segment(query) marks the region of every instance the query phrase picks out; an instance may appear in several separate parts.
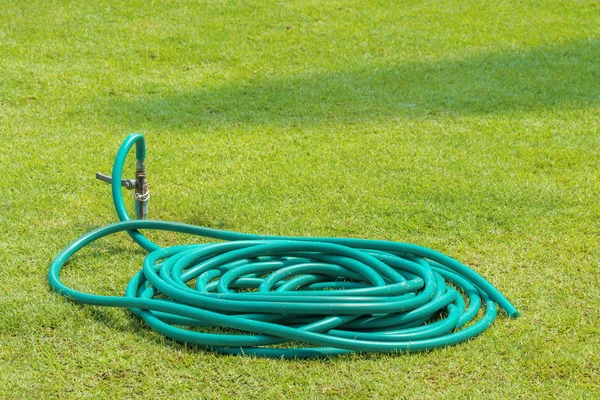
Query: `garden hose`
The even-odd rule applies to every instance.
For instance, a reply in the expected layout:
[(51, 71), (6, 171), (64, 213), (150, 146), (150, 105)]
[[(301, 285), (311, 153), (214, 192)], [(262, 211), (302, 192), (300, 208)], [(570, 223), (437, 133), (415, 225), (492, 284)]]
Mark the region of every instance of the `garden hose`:
[[(50, 286), (60, 294), (76, 302), (93, 305), (126, 308), (158, 332), (176, 341), (223, 353), (271, 357), (297, 358), (320, 357), (356, 352), (388, 353), (426, 351), (463, 342), (483, 332), (495, 321), (498, 304), (511, 318), (518, 318), (519, 312), (494, 286), (470, 268), (444, 254), (417, 245), (379, 240), (270, 236), (232, 232), (186, 224), (146, 219), (149, 194), (146, 177), (146, 152), (144, 136), (131, 133), (120, 147), (115, 159), (111, 177), (98, 176), (111, 184), (114, 205), (120, 221), (88, 232), (63, 249), (50, 266), (48, 276)], [(61, 269), (74, 254), (94, 241), (125, 230), (148, 253), (139, 272), (130, 280), (123, 296), (106, 296), (80, 292), (64, 284), (59, 277)], [(139, 230), (155, 230), (176, 232), (216, 239), (213, 243), (180, 245), (164, 248), (150, 241)], [(136, 145), (136, 180), (121, 180), (127, 154)], [(137, 219), (131, 220), (125, 207), (121, 185), (134, 190)]]

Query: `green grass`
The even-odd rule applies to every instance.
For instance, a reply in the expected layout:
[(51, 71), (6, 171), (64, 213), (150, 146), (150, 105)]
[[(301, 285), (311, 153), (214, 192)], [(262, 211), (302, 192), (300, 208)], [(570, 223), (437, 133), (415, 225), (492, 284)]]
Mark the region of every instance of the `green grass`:
[[(597, 1), (438, 1), (154, 2), (0, 1), (0, 396), (8, 398), (78, 398), (178, 396), (188, 398), (596, 398), (600, 397), (600, 251), (598, 246), (600, 209), (600, 6)], [(50, 291), (45, 276), (52, 258), (72, 240), (92, 228), (115, 221), (108, 188), (94, 180), (96, 170), (108, 172), (121, 140), (132, 130), (147, 135), (152, 217), (234, 230), (270, 234), (376, 238), (417, 243), (446, 253), (473, 267), (501, 289), (523, 313), (517, 321), (502, 315), (483, 336), (454, 347), (416, 355), (363, 355), (326, 360), (284, 361), (214, 355), (163, 339), (125, 311), (78, 306)], [(89, 249), (67, 268), (64, 279), (82, 289), (118, 295), (144, 255), (124, 235)], [(189, 240), (171, 235), (153, 235), (164, 245)]]

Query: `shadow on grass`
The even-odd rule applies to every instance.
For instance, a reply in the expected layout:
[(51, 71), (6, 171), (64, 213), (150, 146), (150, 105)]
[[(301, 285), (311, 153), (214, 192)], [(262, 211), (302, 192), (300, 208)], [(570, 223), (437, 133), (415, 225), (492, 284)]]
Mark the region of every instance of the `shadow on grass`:
[(398, 65), (354, 68), (350, 65), (348, 70), (321, 74), (311, 73), (297, 76), (256, 79), (248, 82), (208, 88), (199, 81), (196, 89), (177, 93), (167, 88), (148, 88), (148, 94), (133, 99), (111, 98), (107, 105), (108, 117), (131, 126), (189, 127), (200, 126), (255, 125), (260, 124), (278, 126), (311, 125), (332, 122), (358, 122), (399, 116), (406, 117), (427, 118), (442, 115), (471, 116), (554, 109), (578, 109), (598, 106), (600, 102), (600, 70), (600, 40), (584, 40), (548, 47), (486, 55), (444, 62), (417, 62)]

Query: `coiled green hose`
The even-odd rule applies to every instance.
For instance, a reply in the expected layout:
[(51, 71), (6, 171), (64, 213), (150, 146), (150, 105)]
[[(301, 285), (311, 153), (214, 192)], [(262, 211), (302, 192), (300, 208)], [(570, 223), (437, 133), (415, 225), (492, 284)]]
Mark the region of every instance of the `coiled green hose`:
[[(429, 350), (462, 342), (482, 333), (496, 318), (498, 304), (511, 318), (518, 318), (519, 312), (493, 285), (468, 267), (441, 253), (416, 245), (385, 241), (339, 238), (280, 237), (239, 233), (171, 222), (148, 220), (131, 220), (125, 208), (120, 183), (126, 156), (135, 143), (137, 162), (144, 161), (146, 153), (144, 136), (132, 133), (124, 142), (117, 153), (112, 172), (112, 197), (120, 222), (105, 226), (85, 234), (63, 249), (51, 264), (48, 275), (50, 285), (61, 295), (85, 304), (127, 308), (154, 329), (172, 339), (225, 353), (273, 357), (299, 358), (328, 356), (352, 352), (409, 352)], [(123, 297), (104, 296), (80, 292), (65, 285), (59, 278), (60, 270), (75, 253), (94, 241), (124, 230), (148, 253), (141, 269), (130, 281)], [(218, 239), (222, 242), (184, 245), (162, 248), (149, 240), (139, 230), (145, 229), (171, 231)], [(484, 316), (477, 318), (482, 302), (485, 308)]]

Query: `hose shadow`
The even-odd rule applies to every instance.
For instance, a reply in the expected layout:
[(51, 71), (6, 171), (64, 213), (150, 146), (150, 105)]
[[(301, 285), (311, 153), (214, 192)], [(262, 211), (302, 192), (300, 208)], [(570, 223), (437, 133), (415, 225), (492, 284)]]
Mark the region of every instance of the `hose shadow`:
[(260, 78), (244, 82), (219, 86), (208, 86), (199, 82), (196, 89), (174, 93), (171, 88), (149, 87), (149, 94), (130, 99), (106, 98), (106, 117), (130, 127), (175, 127), (188, 128), (204, 126), (306, 126), (335, 122), (349, 123), (395, 117), (434, 118), (440, 115), (468, 116), (504, 114), (513, 112), (597, 107), (600, 103), (600, 86), (593, 82), (599, 82), (600, 40), (582, 40), (551, 46), (481, 55), (458, 60), (405, 63), (391, 66), (376, 65), (326, 73), (310, 73), (290, 77)]

